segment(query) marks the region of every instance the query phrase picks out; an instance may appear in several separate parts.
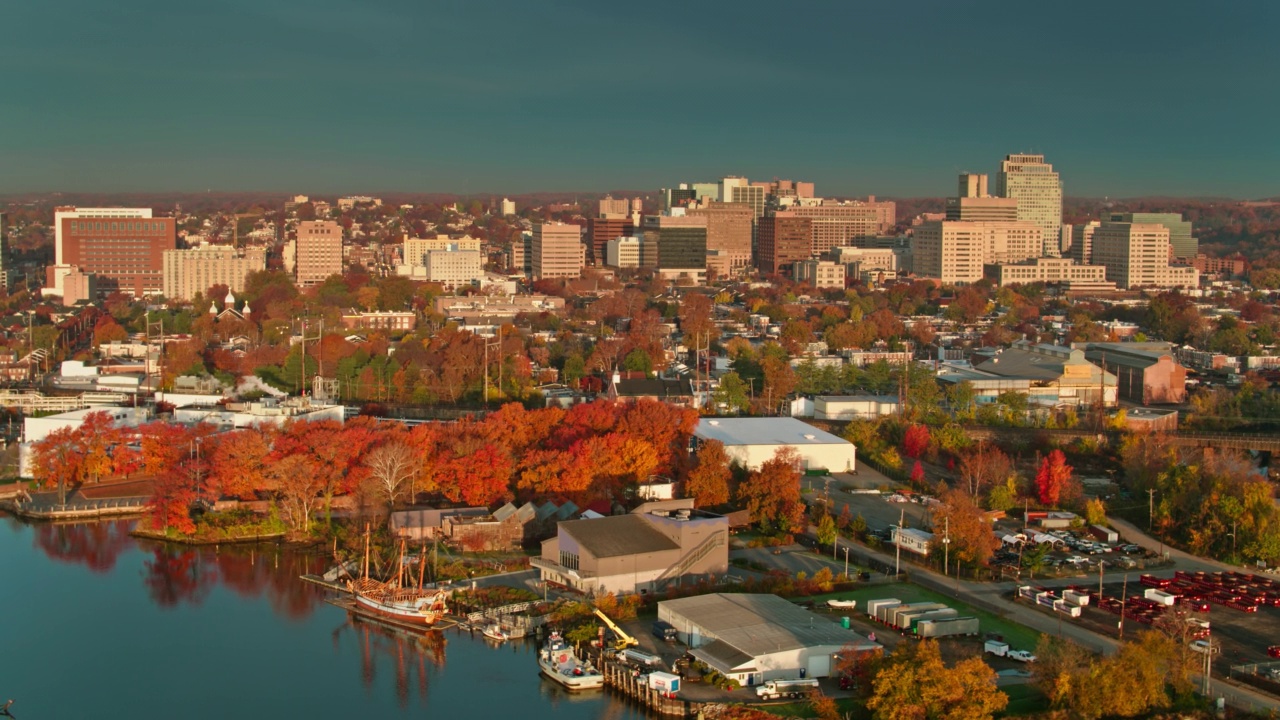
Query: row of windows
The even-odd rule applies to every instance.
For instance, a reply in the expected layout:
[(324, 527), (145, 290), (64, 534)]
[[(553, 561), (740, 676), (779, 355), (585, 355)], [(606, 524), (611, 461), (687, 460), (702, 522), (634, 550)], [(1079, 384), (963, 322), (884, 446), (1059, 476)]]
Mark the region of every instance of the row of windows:
[(96, 231), (148, 231), (153, 232), (165, 230), (167, 223), (150, 221), (94, 221), (70, 220), (70, 230), (83, 232)]

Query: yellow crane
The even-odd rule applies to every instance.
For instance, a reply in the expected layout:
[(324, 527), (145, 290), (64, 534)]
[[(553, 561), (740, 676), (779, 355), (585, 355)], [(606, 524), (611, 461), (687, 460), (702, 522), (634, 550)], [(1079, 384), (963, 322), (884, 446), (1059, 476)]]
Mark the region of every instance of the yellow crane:
[(614, 645), (614, 649), (620, 651), (638, 645), (638, 641), (627, 633), (598, 608), (594, 608), (594, 613), (613, 631), (617, 638)]

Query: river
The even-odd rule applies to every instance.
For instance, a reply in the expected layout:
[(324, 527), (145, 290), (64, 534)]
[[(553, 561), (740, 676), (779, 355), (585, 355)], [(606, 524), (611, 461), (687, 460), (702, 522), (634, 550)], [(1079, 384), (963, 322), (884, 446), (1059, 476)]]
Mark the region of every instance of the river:
[(573, 696), (538, 675), (532, 644), (516, 643), (495, 647), (480, 636), (457, 630), (404, 635), (350, 619), (347, 613), (324, 602), (325, 592), (298, 579), (299, 574), (323, 570), (321, 559), (268, 546), (195, 549), (132, 539), (125, 521), (69, 525), (27, 524), (0, 514), (0, 702), (13, 697), (12, 715), (21, 719), (130, 718), (282, 718), (305, 717), (378, 718), (606, 718), (638, 720), (646, 714), (601, 690)]

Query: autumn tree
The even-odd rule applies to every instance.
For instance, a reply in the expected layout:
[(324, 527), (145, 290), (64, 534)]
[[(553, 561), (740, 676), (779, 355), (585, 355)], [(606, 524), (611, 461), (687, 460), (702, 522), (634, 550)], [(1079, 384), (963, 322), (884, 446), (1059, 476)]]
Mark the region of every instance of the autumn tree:
[(752, 471), (738, 489), (739, 498), (747, 507), (751, 518), (761, 529), (788, 532), (801, 529), (804, 513), (804, 507), (800, 492), (800, 459), (796, 449), (781, 446), (770, 460), (765, 461), (758, 470)]
[(321, 495), (327, 486), (324, 474), (318, 471), (317, 463), (312, 456), (300, 453), (286, 455), (270, 465), (268, 476), (276, 490), (284, 518), (294, 532), (304, 534), (310, 533), (312, 519), (317, 509), (323, 506)]
[(904, 434), (902, 445), (903, 452), (907, 457), (915, 459), (919, 458), (927, 452), (930, 444), (930, 433), (927, 425), (913, 424), (907, 428)]
[(969, 657), (949, 668), (943, 663), (937, 642), (924, 640), (916, 644), (900, 643), (892, 655), (888, 657), (873, 679), (873, 690), (867, 705), (876, 720), (988, 720), (1007, 706), (1009, 698), (997, 688), (995, 672), (979, 657)]
[(207, 450), (209, 458), (208, 482), (211, 495), (215, 497), (231, 497), (250, 500), (257, 492), (269, 490), (267, 461), (273, 432), (269, 426), (257, 426), (218, 435), (215, 444)]
[(685, 479), (685, 495), (694, 498), (696, 507), (711, 507), (727, 503), (731, 497), (729, 483), (731, 476), (728, 457), (722, 442), (715, 440), (707, 440), (700, 444), (697, 453), (696, 463)]
[(1041, 504), (1050, 507), (1057, 507), (1064, 487), (1071, 478), (1073, 468), (1066, 463), (1065, 455), (1059, 450), (1055, 449), (1046, 456), (1040, 466), (1035, 479), (1038, 498)]
[(963, 487), (975, 498), (981, 495), (985, 488), (1004, 482), (1014, 474), (1014, 464), (999, 448), (987, 443), (983, 443), (961, 455), (958, 470)]
[(393, 509), (400, 496), (406, 489), (415, 472), (415, 460), (412, 448), (404, 442), (393, 441), (376, 447), (366, 455), (363, 462), (369, 469), (368, 480), (386, 501), (389, 509)]
[(949, 552), (952, 560), (958, 565), (962, 563), (975, 567), (986, 564), (1000, 544), (995, 536), (981, 509), (970, 495), (958, 488), (952, 488), (943, 493), (938, 500), (942, 503), (933, 510), (933, 524), (935, 535), (947, 533), (951, 540)]

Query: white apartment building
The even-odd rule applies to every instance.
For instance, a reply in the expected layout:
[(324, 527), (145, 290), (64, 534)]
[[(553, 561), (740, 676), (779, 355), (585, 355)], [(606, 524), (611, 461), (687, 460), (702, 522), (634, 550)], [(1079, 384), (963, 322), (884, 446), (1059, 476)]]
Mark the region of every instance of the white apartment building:
[(428, 251), (425, 256), (425, 276), (427, 281), (440, 283), (446, 288), (454, 288), (479, 285), (483, 277), (483, 256), (478, 250), (467, 250), (453, 246), (448, 248)]
[(262, 247), (250, 247), (239, 250), (230, 246), (202, 244), (194, 248), (179, 250), (168, 250), (163, 252), (163, 293), (166, 298), (190, 301), (198, 293), (205, 293), (214, 285), (226, 285), (229, 290), (237, 294), (244, 291), (247, 274), (266, 269), (266, 249)]
[(642, 240), (637, 237), (620, 237), (607, 241), (606, 246), (606, 265), (615, 268), (634, 268), (640, 266)]
[(1105, 222), (1101, 224), (1093, 234), (1092, 256), (1094, 263), (1105, 266), (1107, 279), (1126, 289), (1143, 287), (1166, 288), (1182, 287), (1193, 288), (1198, 286), (1199, 274), (1195, 268), (1187, 266), (1173, 266), (1169, 264), (1171, 250), (1169, 229), (1163, 225), (1152, 223)]
[(984, 275), (984, 265), (1017, 262), (1040, 256), (1043, 245), (1043, 232), (1040, 226), (1027, 222), (1002, 222), (935, 221), (924, 223), (915, 230), (912, 247), (915, 273), (921, 276), (938, 279), (947, 284), (965, 284), (980, 281)]
[(1050, 256), (1060, 255), (1063, 189), (1060, 177), (1051, 164), (1046, 163), (1042, 154), (1009, 154), (1001, 163), (997, 179), (997, 196), (1018, 199), (1017, 216), (1019, 221), (1034, 223), (1042, 229), (1042, 254)]
[(416, 267), (426, 267), (426, 253), (437, 250), (455, 250), (481, 252), (481, 239), (467, 237), (452, 239), (447, 237), (429, 238), (405, 238), (403, 242), (403, 261), (405, 265)]
[(1108, 281), (1106, 277), (1106, 267), (1099, 265), (1082, 265), (1069, 258), (1056, 258), (1040, 257), (1020, 262), (986, 266), (985, 271), (988, 278), (1000, 285), (1040, 283), (1066, 285), (1071, 291), (1082, 291), (1089, 290), (1101, 292), (1115, 291), (1115, 283)]

